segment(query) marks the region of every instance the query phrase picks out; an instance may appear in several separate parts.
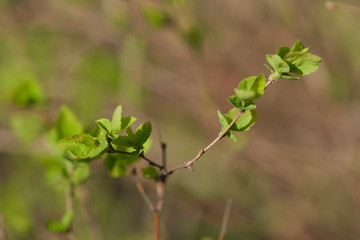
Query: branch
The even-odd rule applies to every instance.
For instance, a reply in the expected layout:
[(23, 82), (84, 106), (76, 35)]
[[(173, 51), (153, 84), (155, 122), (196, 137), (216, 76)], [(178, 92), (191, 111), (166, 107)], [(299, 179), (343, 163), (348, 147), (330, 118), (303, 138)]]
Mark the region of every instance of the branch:
[(233, 200), (230, 198), (228, 198), (226, 202), (222, 224), (220, 235), (218, 239), (219, 240), (223, 240), (227, 230), (228, 222), (231, 210), (231, 208)]

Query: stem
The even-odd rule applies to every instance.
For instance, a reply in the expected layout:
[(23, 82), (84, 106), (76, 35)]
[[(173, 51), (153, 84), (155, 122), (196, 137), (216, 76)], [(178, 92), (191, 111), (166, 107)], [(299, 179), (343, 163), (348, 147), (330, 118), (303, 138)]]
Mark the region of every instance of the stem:
[(226, 202), (222, 224), (221, 231), (218, 240), (223, 240), (227, 230), (228, 222), (231, 210), (231, 208), (233, 200), (230, 198), (228, 198)]
[(153, 213), (154, 224), (155, 234), (155, 238), (156, 240), (160, 240), (161, 239), (160, 226), (159, 212), (155, 211)]

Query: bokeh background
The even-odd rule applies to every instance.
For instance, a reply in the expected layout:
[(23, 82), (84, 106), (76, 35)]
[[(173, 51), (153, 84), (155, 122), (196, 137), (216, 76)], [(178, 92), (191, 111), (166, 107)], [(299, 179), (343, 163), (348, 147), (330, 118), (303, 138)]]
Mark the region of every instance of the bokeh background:
[[(156, 126), (152, 136), (152, 147), (147, 156), (160, 160), (159, 131), (162, 139), (168, 144), (168, 166), (174, 166), (189, 160), (216, 137), (220, 128), (216, 111), (227, 112), (232, 106), (226, 101), (242, 78), (269, 72), (264, 66), (266, 53), (275, 53), (280, 46), (290, 46), (299, 39), (323, 60), (319, 70), (300, 81), (282, 80), (270, 86), (258, 102), (258, 120), (249, 132), (237, 135), (237, 144), (225, 138), (198, 161), (195, 172), (178, 171), (169, 178), (166, 200), (161, 217), (163, 239), (175, 240), (215, 238), (219, 235), (226, 199), (231, 196), (233, 203), (226, 239), (310, 240), (317, 239), (360, 239), (360, 93), (360, 14), (326, 9), (325, 1), (295, 0), (253, 1), (246, 0), (0, 0), (0, 239), (14, 240), (19, 239), (65, 239), (65, 236), (49, 232), (44, 226), (47, 219), (60, 219), (64, 211), (66, 185), (57, 161), (57, 151), (47, 140), (48, 133), (54, 125), (61, 105), (65, 104), (73, 110), (89, 131), (95, 127), (94, 119), (110, 117), (116, 106), (121, 103), (126, 114), (137, 117), (139, 123), (150, 120)], [(92, 176), (76, 191), (74, 232), (79, 240), (154, 239), (152, 215), (129, 177), (109, 178), (101, 160), (92, 162)], [(154, 199), (154, 187), (151, 181), (141, 179), (147, 192)], [(340, 2), (355, 5), (360, 2), (347, 0)]]

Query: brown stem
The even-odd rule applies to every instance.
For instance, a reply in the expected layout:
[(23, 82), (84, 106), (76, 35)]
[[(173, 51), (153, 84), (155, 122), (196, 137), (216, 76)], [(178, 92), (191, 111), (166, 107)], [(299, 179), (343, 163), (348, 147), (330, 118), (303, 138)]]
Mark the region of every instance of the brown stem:
[(223, 240), (227, 230), (228, 222), (231, 210), (231, 208), (233, 200), (230, 198), (228, 198), (226, 202), (222, 224), (221, 231), (218, 240)]
[(159, 212), (155, 211), (153, 213), (154, 224), (155, 234), (155, 238), (156, 240), (160, 240), (161, 239), (160, 226)]

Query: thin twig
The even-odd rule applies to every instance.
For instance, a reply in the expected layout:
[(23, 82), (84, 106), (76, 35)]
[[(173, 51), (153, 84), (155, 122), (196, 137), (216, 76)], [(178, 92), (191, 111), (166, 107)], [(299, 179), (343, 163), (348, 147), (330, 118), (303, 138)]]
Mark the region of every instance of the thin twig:
[(360, 7), (346, 4), (338, 3), (330, 1), (329, 1), (325, 3), (326, 8), (330, 9), (328, 10), (332, 10), (334, 9), (339, 10), (345, 12), (360, 14)]
[(228, 222), (231, 210), (231, 208), (233, 200), (230, 198), (228, 198), (226, 202), (222, 224), (221, 231), (218, 240), (223, 240), (225, 235), (227, 231)]
[(132, 174), (134, 182), (140, 194), (148, 206), (150, 211), (154, 212), (155, 210), (155, 209), (150, 199), (144, 190), (144, 189), (137, 176), (137, 173), (136, 168), (133, 168)]
[[(139, 155), (137, 155), (149, 163), (149, 165), (154, 166), (160, 169), (161, 171), (165, 167), (153, 161), (145, 156), (143, 152)], [(107, 139), (109, 147), (108, 152), (109, 153), (116, 153), (129, 155), (133, 155), (133, 153), (126, 152), (122, 151), (115, 150), (111, 143), (111, 139)]]
[(192, 159), (186, 162), (182, 165), (177, 166), (173, 168), (169, 169), (167, 173), (170, 174), (176, 170), (186, 168), (192, 171), (194, 170), (193, 165), (199, 158), (203, 155), (212, 147), (226, 135), (226, 134), (235, 123), (242, 115), (244, 112), (245, 111), (240, 111), (237, 115), (225, 130), (221, 131), (215, 139), (207, 146), (203, 149), (201, 149), (197, 155)]

